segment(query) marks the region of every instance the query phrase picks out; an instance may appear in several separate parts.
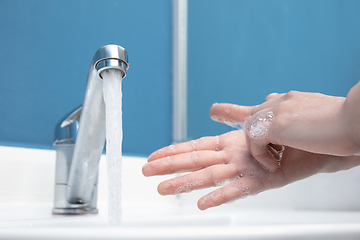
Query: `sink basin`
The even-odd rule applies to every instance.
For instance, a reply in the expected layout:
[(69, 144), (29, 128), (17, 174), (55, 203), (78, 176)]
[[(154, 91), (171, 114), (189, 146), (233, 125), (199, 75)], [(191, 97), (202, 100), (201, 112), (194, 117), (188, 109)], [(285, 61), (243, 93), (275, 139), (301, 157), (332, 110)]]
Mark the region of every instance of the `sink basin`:
[[(223, 211), (202, 212), (195, 213), (190, 210), (177, 206), (162, 208), (159, 206), (149, 212), (149, 208), (131, 207), (124, 211), (123, 224), (121, 228), (109, 227), (106, 212), (106, 207), (99, 207), (100, 214), (96, 215), (70, 216), (61, 216), (51, 215), (51, 204), (31, 205), (23, 205), (10, 204), (0, 206), (2, 214), (0, 222), (0, 239), (293, 239), (358, 239), (360, 235), (360, 212), (328, 211), (267, 210), (240, 210), (235, 213), (227, 210)], [(160, 212), (154, 213), (157, 209)]]
[(236, 239), (289, 239), (293, 238), (300, 239), (358, 239), (360, 235), (360, 213), (349, 211), (303, 211), (286, 209), (266, 210), (239, 210), (235, 213), (227, 209), (222, 211), (198, 212), (179, 206), (151, 207), (137, 206), (125, 207), (122, 227), (118, 228), (108, 226), (106, 206), (99, 207), (99, 215), (65, 216), (51, 215), (51, 204), (34, 204), (30, 205), (12, 204), (5, 204), (0, 207), (2, 214), (0, 221), (0, 239)]
[(156, 191), (156, 185), (165, 177), (144, 178), (141, 174), (141, 168), (147, 159), (138, 157), (123, 157), (123, 172), (123, 223), (121, 227), (109, 227), (107, 216), (107, 185), (105, 156), (100, 161), (98, 209), (100, 214), (71, 216), (52, 215), (55, 162), (55, 151), (46, 150), (0, 147), (2, 166), (0, 170), (0, 239), (161, 239), (360, 239), (360, 192), (355, 190), (360, 179), (360, 168), (333, 174), (321, 174), (274, 191), (267, 192), (202, 212), (196, 209), (196, 200), (210, 190), (204, 190), (178, 196), (159, 196)]

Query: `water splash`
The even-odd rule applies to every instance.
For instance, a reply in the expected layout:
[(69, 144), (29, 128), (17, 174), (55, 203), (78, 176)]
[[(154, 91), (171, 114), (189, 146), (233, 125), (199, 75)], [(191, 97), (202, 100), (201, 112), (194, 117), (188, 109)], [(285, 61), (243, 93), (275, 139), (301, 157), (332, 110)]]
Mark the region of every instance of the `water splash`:
[(110, 226), (120, 226), (122, 222), (122, 214), (121, 197), (122, 183), (121, 179), (122, 167), (122, 141), (123, 137), (122, 126), (122, 93), (121, 89), (122, 77), (120, 70), (107, 70), (102, 72), (103, 84), (103, 91), (106, 113), (106, 155), (107, 163), (108, 185), (108, 217)]

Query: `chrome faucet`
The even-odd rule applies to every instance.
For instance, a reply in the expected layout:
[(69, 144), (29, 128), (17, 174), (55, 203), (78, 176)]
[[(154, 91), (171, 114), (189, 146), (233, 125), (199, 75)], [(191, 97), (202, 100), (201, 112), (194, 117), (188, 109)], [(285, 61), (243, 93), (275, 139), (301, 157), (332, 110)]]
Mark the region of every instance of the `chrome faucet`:
[(128, 68), (128, 56), (125, 49), (116, 45), (107, 45), (98, 49), (93, 58), (90, 67), (88, 75), (83, 105), (66, 118), (55, 132), (57, 136), (54, 144), (57, 150), (55, 192), (53, 214), (72, 214), (97, 213), (97, 190), (98, 166), (105, 142), (105, 106), (103, 96), (103, 80), (101, 74), (104, 70), (113, 69), (120, 70), (124, 79)]

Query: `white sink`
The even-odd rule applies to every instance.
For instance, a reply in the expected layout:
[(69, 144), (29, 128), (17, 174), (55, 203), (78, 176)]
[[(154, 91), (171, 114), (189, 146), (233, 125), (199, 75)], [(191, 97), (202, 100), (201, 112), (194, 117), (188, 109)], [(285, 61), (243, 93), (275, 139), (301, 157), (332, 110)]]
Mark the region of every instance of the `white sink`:
[(184, 213), (178, 212), (182, 207), (167, 208), (168, 213), (158, 207), (162, 214), (151, 214), (148, 209), (134, 208), (125, 210), (122, 228), (108, 227), (108, 223), (105, 208), (101, 209), (99, 215), (75, 216), (55, 216), (50, 213), (52, 206), (44, 204), (40, 205), (19, 205), (9, 204), (0, 206), (2, 214), (0, 225), (0, 239), (360, 239), (360, 214), (356, 212), (324, 211), (319, 212), (313, 211), (279, 210), (243, 210), (231, 213), (227, 211), (207, 213), (189, 213), (184, 209)]
[(165, 177), (146, 178), (141, 175), (141, 167), (146, 162), (146, 158), (124, 157), (123, 190), (123, 223), (121, 228), (109, 227), (107, 217), (107, 182), (104, 164), (106, 160), (100, 160), (99, 187), (99, 215), (69, 216), (51, 215), (54, 181), (55, 151), (4, 147), (0, 147), (0, 159), (2, 166), (0, 170), (0, 239), (166, 239), (360, 239), (360, 192), (357, 187), (360, 180), (360, 168), (334, 174), (321, 174), (277, 190), (267, 192), (203, 212), (196, 209), (196, 201), (205, 191), (201, 191), (183, 195), (163, 197), (158, 195), (156, 191), (157, 183)]

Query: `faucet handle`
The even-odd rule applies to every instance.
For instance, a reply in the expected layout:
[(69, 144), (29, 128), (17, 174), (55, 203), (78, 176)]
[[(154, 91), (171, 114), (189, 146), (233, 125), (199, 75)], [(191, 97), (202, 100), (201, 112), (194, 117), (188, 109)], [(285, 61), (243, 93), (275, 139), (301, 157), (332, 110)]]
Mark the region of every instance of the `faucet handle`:
[(67, 126), (68, 126), (74, 122), (79, 122), (82, 109), (82, 106), (81, 106), (73, 112), (62, 122), (61, 127), (62, 128), (66, 127)]
[(56, 125), (55, 130), (55, 140), (54, 144), (55, 146), (59, 144), (74, 142), (77, 136), (77, 134), (79, 126), (79, 122), (82, 110), (82, 106), (78, 108), (65, 118), (65, 120), (61, 121)]

